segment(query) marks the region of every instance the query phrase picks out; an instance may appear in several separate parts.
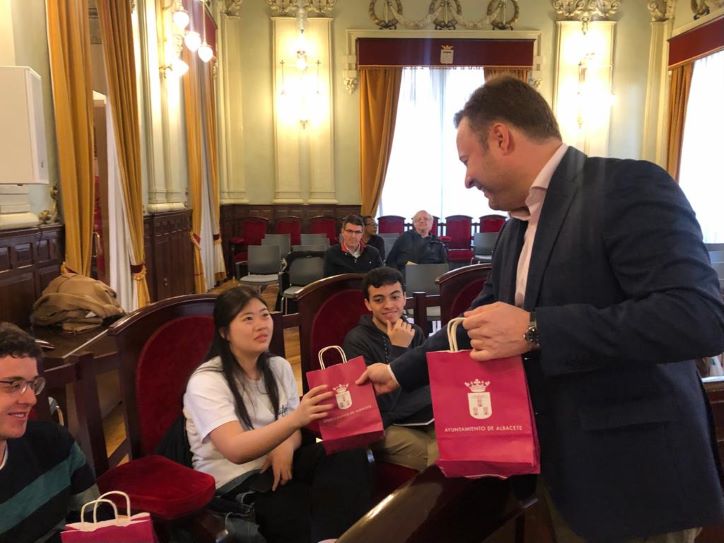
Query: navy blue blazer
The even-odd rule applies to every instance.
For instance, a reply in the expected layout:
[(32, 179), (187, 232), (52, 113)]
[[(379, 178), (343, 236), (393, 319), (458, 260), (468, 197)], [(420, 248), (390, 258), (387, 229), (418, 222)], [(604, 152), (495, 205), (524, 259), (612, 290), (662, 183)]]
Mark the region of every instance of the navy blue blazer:
[[(682, 191), (661, 168), (643, 161), (590, 158), (570, 147), (552, 178), (541, 213), (530, 262), (524, 308), (536, 312), (542, 348), (524, 359), (541, 445), (542, 474), (558, 509), (575, 531), (590, 541), (603, 541), (668, 532), (715, 523), (724, 519), (724, 504), (719, 478), (719, 467), (709, 408), (692, 358), (724, 352), (724, 312), (716, 274), (711, 268), (696, 218)], [(472, 306), (499, 301), (514, 303), (516, 270), (525, 223), (511, 218), (499, 238), (490, 279)], [(403, 389), (428, 383), (424, 352), (448, 348), (445, 334), (437, 333), (421, 347), (393, 361), (392, 368)], [(460, 341), (470, 346), (464, 330)]]

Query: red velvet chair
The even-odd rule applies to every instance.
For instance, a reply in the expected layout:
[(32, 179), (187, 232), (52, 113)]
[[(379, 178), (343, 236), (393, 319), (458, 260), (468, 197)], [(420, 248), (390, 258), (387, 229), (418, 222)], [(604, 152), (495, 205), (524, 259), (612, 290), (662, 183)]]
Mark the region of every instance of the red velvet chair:
[(98, 474), (98, 484), (101, 491), (121, 490), (129, 494), (134, 509), (150, 512), (154, 519), (168, 522), (186, 518), (203, 510), (215, 493), (215, 483), (213, 477), (186, 467), (154, 453), (159, 441), (182, 412), (182, 398), (188, 378), (205, 356), (213, 335), (213, 310), (215, 295), (188, 295), (170, 298), (150, 305), (136, 311), (113, 324), (106, 333), (116, 341), (120, 360), (119, 371), (127, 434), (130, 445), (130, 461)]
[(268, 228), (268, 220), (261, 217), (244, 217), (238, 221), (237, 225), (238, 233), (229, 240), (229, 246), (230, 261), (227, 267), (229, 271), (234, 270), (236, 262), (245, 262), (248, 258), (248, 252), (247, 247), (250, 245), (260, 245), (263, 238), (267, 232)]
[[(439, 217), (433, 215), (433, 221), (432, 226), (430, 231), (432, 235), (439, 236)], [(446, 243), (447, 243), (448, 239), (442, 239), (442, 238), (446, 236), (441, 237), (442, 241)]]
[(405, 217), (394, 215), (378, 216), (378, 229), (379, 233), (393, 233), (402, 234), (405, 230)]
[(327, 235), (330, 245), (333, 245), (339, 242), (340, 229), (336, 218), (329, 216), (314, 216), (309, 219), (309, 233), (314, 234), (318, 234), (322, 233)]
[(282, 217), (274, 219), (274, 234), (290, 234), (291, 245), (299, 245), (301, 242), (301, 218), (294, 216), (290, 216), (286, 217)]
[[(342, 346), (345, 334), (357, 324), (361, 315), (368, 313), (361, 290), (363, 274), (343, 274), (322, 279), (304, 287), (297, 294), (296, 300), (298, 308), (301, 367), (304, 391), (309, 390), (305, 372), (319, 368), (317, 354), (322, 348), (331, 345)], [(381, 499), (394, 489), (417, 474), (415, 470), (401, 466), (378, 461), (375, 465), (375, 495)]]
[(466, 266), (452, 270), (439, 276), (436, 281), (439, 287), (439, 298), (441, 323), (444, 327), (449, 320), (462, 314), (479, 294), (492, 269), (492, 265), (487, 263)]
[(503, 227), (507, 219), (504, 215), (494, 214), (490, 214), (479, 217), (479, 232), (499, 232)]
[(464, 262), (469, 263), (473, 255), (473, 250), (471, 249), (472, 229), (472, 217), (464, 215), (453, 215), (445, 218), (446, 231), (445, 236), (447, 238), (448, 256), (449, 262)]

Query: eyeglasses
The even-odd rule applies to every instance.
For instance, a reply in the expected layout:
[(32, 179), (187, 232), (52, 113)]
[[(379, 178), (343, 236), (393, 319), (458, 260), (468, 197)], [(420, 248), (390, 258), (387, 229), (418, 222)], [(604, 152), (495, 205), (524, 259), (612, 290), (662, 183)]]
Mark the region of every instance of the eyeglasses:
[(362, 235), (363, 233), (363, 231), (359, 230), (360, 231), (355, 230), (345, 229), (344, 232), (350, 234), (358, 235)]
[(41, 376), (37, 376), (32, 380), (21, 379), (5, 380), (0, 380), (0, 383), (4, 385), (4, 390), (9, 393), (15, 395), (23, 395), (27, 390), (29, 386), (36, 396), (42, 392), (45, 386), (46, 382), (45, 378)]

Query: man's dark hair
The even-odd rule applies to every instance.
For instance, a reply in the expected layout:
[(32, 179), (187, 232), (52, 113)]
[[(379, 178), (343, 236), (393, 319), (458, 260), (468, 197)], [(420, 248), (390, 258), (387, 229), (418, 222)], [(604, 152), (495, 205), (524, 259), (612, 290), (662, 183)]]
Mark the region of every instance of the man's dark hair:
[(354, 214), (345, 216), (342, 220), (342, 231), (347, 224), (352, 224), (360, 226), (364, 229), (365, 225), (364, 221), (361, 216)]
[(366, 274), (363, 280), (361, 289), (365, 299), (369, 301), (369, 287), (379, 288), (384, 285), (391, 285), (399, 282), (404, 293), (405, 289), (405, 285), (403, 277), (399, 270), (389, 267), (380, 267), (371, 270)]
[(9, 356), (16, 358), (33, 358), (37, 361), (40, 361), (42, 357), (42, 350), (37, 344), (32, 336), (25, 332), (17, 326), (8, 322), (0, 322), (0, 358)]
[(487, 134), (492, 122), (499, 121), (508, 123), (523, 131), (530, 138), (541, 141), (550, 138), (561, 139), (559, 127), (553, 112), (544, 98), (530, 85), (510, 75), (502, 75), (490, 79), (473, 93), (462, 110), (455, 114), (454, 121), (456, 128), (465, 117), (483, 146), (487, 149)]

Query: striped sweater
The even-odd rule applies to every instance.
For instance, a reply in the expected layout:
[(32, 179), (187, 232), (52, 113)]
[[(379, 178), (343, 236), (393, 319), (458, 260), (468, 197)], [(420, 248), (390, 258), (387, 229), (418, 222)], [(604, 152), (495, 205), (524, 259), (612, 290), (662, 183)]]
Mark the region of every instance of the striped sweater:
[(65, 525), (67, 517), (76, 521), (81, 505), (98, 495), (93, 473), (78, 445), (65, 429), (53, 423), (30, 421), (23, 437), (7, 440), (7, 458), (4, 466), (0, 471), (0, 543), (10, 542), (14, 543), (59, 541), (58, 532)]

